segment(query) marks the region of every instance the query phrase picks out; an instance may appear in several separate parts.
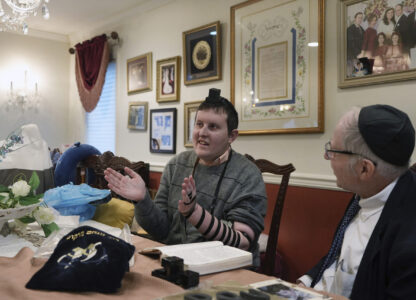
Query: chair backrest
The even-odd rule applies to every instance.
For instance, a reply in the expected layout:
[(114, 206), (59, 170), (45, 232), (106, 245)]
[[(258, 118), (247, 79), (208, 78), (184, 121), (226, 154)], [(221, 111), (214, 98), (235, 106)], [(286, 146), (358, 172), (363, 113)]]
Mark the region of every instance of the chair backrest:
[[(103, 189), (107, 189), (108, 184), (104, 177), (104, 170), (109, 167), (123, 174), (124, 176), (124, 167), (128, 167), (140, 175), (143, 179), (147, 187), (149, 187), (150, 172), (149, 171), (149, 164), (142, 161), (136, 162), (132, 162), (123, 157), (115, 156), (110, 150), (100, 155), (92, 155), (81, 161), (77, 167), (77, 175), (76, 184), (87, 183), (93, 187)], [(116, 194), (112, 191), (112, 197), (123, 198)]]
[(282, 176), (280, 185), (279, 190), (273, 211), (272, 217), (266, 249), (265, 258), (262, 264), (263, 273), (267, 275), (274, 275), (276, 255), (277, 244), (279, 231), (281, 218), (287, 189), (290, 177), (290, 175), (295, 169), (292, 164), (282, 165), (278, 165), (272, 162), (265, 159), (255, 159), (251, 156), (247, 154), (244, 155), (251, 161), (255, 163), (262, 173), (269, 173)]

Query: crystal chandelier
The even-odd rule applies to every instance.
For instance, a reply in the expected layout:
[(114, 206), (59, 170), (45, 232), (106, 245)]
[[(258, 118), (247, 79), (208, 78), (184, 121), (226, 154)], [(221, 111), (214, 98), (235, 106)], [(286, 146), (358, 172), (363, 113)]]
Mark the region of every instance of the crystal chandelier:
[(49, 3), (49, 0), (0, 0), (0, 31), (19, 31), (28, 34), (28, 26), (25, 20), (31, 16), (36, 16), (39, 8), (41, 8), (43, 19), (49, 19), (49, 11), (47, 7), (47, 3)]

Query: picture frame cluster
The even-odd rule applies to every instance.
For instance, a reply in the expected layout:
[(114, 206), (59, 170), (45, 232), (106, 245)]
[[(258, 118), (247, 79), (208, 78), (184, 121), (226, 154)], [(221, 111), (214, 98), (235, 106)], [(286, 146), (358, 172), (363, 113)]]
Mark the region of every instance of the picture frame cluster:
[[(181, 56), (175, 56), (156, 60), (156, 103), (161, 104), (180, 102), (182, 61), (183, 63), (183, 75), (184, 85), (190, 85), (222, 79), (221, 46), (221, 23), (217, 21), (182, 32), (183, 46), (183, 62)], [(149, 148), (151, 153), (167, 153), (172, 154), (176, 153), (177, 108), (161, 108), (149, 109), (149, 102), (136, 101), (129, 103), (127, 127), (131, 130), (140, 131), (147, 131), (147, 125), (149, 121)], [(152, 51), (127, 59), (127, 94), (132, 95), (152, 91)], [(192, 147), (192, 132), (196, 109), (202, 101), (184, 102), (184, 122), (185, 134), (184, 147)]]

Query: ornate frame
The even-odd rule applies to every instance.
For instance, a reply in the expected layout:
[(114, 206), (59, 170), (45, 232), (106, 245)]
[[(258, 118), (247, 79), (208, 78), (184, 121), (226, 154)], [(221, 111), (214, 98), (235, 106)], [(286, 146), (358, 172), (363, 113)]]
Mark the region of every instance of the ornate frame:
[(156, 102), (180, 101), (180, 86), (181, 56), (176, 56), (157, 61), (157, 73)]
[(187, 85), (217, 80), (220, 80), (222, 76), (221, 51), (221, 31), (220, 22), (218, 21), (183, 32), (183, 38), (184, 84)]
[(193, 147), (192, 139), (193, 123), (195, 119), (195, 113), (200, 104), (204, 101), (200, 100), (196, 101), (184, 103), (184, 146), (187, 147)]
[(130, 102), (129, 105), (128, 116), (127, 125), (129, 129), (139, 130), (142, 131), (146, 131), (147, 129), (148, 107), (148, 103), (146, 102)]
[[(354, 62), (348, 56), (347, 50), (349, 45), (347, 37), (347, 29), (351, 26), (354, 19), (354, 15), (358, 12), (363, 12), (364, 15), (375, 14), (380, 14), (377, 24), (378, 27), (387, 7), (394, 7), (397, 1), (387, 0), (385, 6), (381, 3), (379, 8), (377, 8), (377, 12), (369, 11), (366, 5), (370, 5), (369, 1), (361, 0), (339, 0), (338, 5), (339, 3), (338, 17), (339, 21), (338, 28), (338, 59), (339, 61), (338, 88), (345, 88), (369, 85), (416, 79), (416, 48), (413, 48), (413, 60), (408, 55), (407, 59), (409, 60), (408, 68), (410, 69), (397, 71), (385, 72), (389, 68), (386, 66), (388, 58), (383, 59), (382, 68), (376, 67), (377, 63), (375, 63), (372, 74), (354, 73)], [(391, 64), (394, 68), (393, 62), (397, 60), (390, 59)], [(364, 27), (369, 25), (365, 25), (367, 21), (363, 22)]]
[(239, 133), (243, 135), (260, 134), (295, 133), (316, 133), (324, 131), (324, 0), (293, 0), (284, 2), (271, 0), (250, 0), (230, 7), (231, 31), (231, 100), (235, 106), (240, 116)]
[(127, 90), (128, 94), (132, 94), (152, 90), (152, 53), (151, 52), (144, 54), (127, 60)]

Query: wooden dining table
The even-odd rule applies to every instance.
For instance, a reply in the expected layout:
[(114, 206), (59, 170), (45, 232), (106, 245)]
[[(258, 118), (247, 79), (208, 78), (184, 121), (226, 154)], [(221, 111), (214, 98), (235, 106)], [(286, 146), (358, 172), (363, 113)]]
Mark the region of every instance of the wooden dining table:
[[(136, 248), (134, 256), (134, 264), (124, 276), (121, 287), (117, 293), (111, 294), (105, 294), (93, 292), (64, 292), (37, 290), (33, 290), (25, 288), (26, 284), (30, 279), (45, 263), (47, 259), (34, 258), (34, 251), (26, 247), (21, 250), (15, 257), (10, 258), (4, 257), (0, 257), (0, 299), (54, 299), (58, 300), (65, 299), (111, 299), (116, 298), (123, 299), (155, 299), (184, 292), (183, 288), (170, 282), (164, 280), (151, 275), (152, 270), (161, 268), (159, 259), (143, 255), (138, 253), (140, 249), (162, 245), (154, 241), (138, 236), (132, 235), (132, 242)], [(232, 281), (244, 285), (271, 279), (274, 278), (245, 269), (237, 269), (230, 271), (206, 275), (200, 277), (200, 284), (205, 285), (217, 285)]]

